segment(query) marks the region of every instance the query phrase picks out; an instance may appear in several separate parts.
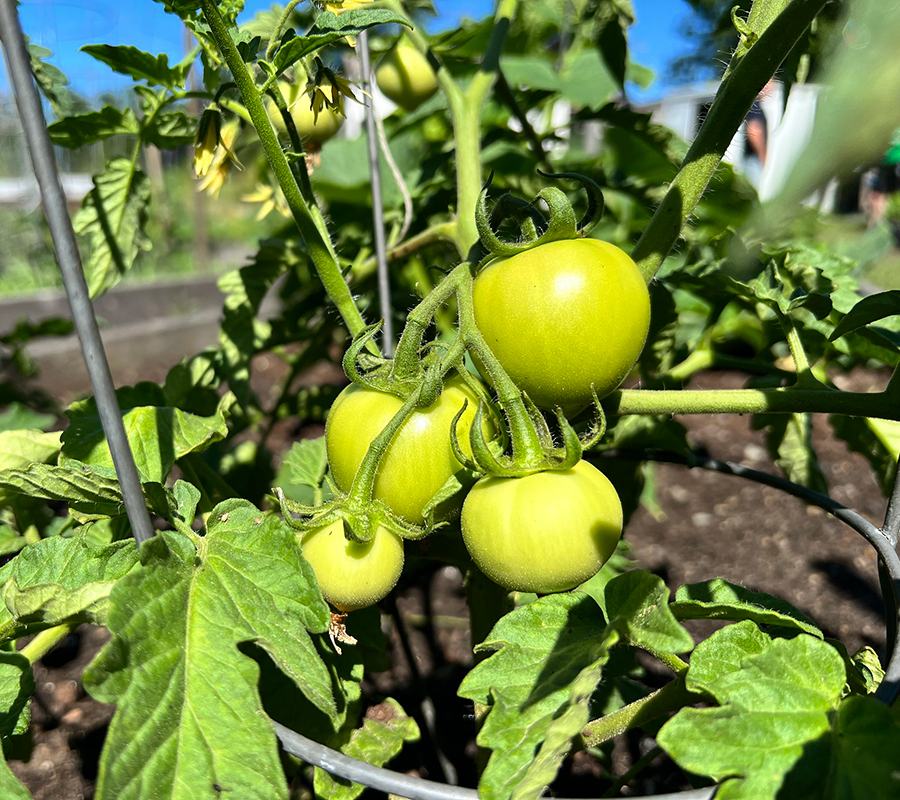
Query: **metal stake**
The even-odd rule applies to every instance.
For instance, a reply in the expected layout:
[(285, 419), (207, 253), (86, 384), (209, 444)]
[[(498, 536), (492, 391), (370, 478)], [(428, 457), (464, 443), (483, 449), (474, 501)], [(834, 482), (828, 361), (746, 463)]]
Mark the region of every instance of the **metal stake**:
[[(375, 119), (374, 98), (370, 97), (365, 107), (366, 135), (369, 163), (373, 210), (373, 222), (380, 307), (383, 320), (382, 339), (382, 349), (387, 358), (393, 354), (394, 341), (390, 287), (386, 250), (386, 242), (377, 132)], [(357, 51), (360, 55), (361, 63), (363, 86), (371, 95), (373, 89), (371, 64), (366, 31), (362, 31), (357, 38)]]
[(35, 174), (41, 193), (45, 212), (83, 355), (93, 389), (102, 426), (108, 441), (124, 500), (127, 515), (135, 538), (139, 545), (154, 535), (138, 474), (125, 431), (109, 366), (94, 314), (64, 193), (60, 181), (39, 95), (33, 80), (30, 61), (18, 17), (16, 0), (0, 0), (0, 36), (14, 85), (16, 101), (28, 145)]

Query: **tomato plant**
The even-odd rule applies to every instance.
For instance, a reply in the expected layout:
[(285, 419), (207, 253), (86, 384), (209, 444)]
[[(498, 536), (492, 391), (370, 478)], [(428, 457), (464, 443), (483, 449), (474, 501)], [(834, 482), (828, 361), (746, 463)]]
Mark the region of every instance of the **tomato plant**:
[[(241, 2), (167, 0), (156, 9), (181, 19), (193, 46), (180, 62), (126, 45), (86, 44), (81, 51), (136, 84), (122, 105), (75, 96), (59, 69), (9, 25), (15, 3), (0, 3), (0, 31), (45, 200), (96, 392), (62, 409), (32, 386), (31, 338), (69, 332), (60, 321), (22, 322), (0, 336), (0, 468), (0, 797), (26, 798), (19, 776), (48, 796), (149, 797), (160, 786), (184, 795), (355, 800), (365, 784), (404, 797), (423, 793), (383, 766), (405, 749), (403, 769), (498, 800), (554, 794), (593, 797), (668, 790), (756, 798), (900, 795), (898, 726), (900, 540), (900, 303), (896, 289), (862, 297), (857, 263), (833, 250), (817, 216), (795, 223), (790, 215), (835, 174), (880, 159), (893, 127), (900, 75), (894, 64), (900, 16), (861, 0), (839, 26), (810, 144), (782, 193), (760, 211), (753, 187), (722, 157), (774, 71), (784, 78), (785, 120), (796, 114), (792, 87), (804, 81), (838, 4), (817, 0), (755, 0), (721, 19), (734, 53), (697, 135), (689, 144), (628, 101), (644, 74), (627, 42), (633, 15), (629, 1), (497, 0), (493, 15), (438, 34), (422, 23), (428, 2), (344, 0), (292, 3), (251, 15)], [(266, 218), (264, 237), (249, 262), (216, 278), (224, 296), (219, 334), (159, 381), (112, 389), (86, 297), (107, 292), (173, 231), (200, 246), (204, 218), (217, 231)], [(108, 703), (111, 717), (95, 775), (65, 786), (74, 770), (25, 769), (21, 732), (57, 714), (56, 697), (28, 722), (37, 661), (86, 622), (109, 631), (101, 650), (83, 654), (83, 706)], [(840, 569), (805, 594), (781, 574), (782, 599), (762, 591), (804, 534), (818, 548), (831, 527), (798, 511), (790, 524), (768, 506), (777, 497), (827, 511), (877, 551), (888, 630), (860, 626), (840, 643), (825, 632), (846, 631)], [(67, 163), (111, 153), (71, 224), (49, 159), (50, 143), (71, 150)], [(765, 571), (743, 563), (693, 578), (713, 557), (690, 558), (682, 533), (704, 537), (703, 543), (761, 552)], [(375, 80), (408, 114), (349, 113), (370, 88), (368, 48), (384, 54)], [(877, 485), (884, 495), (884, 523), (873, 523), (827, 494), (838, 474), (843, 498), (878, 511)], [(190, 168), (206, 196), (179, 205), (176, 176)], [(819, 456), (831, 436), (856, 454), (849, 470)], [(58, 712), (59, 741), (79, 741), (78, 715)], [(742, 491), (717, 502), (728, 480), (759, 491), (747, 505)], [(856, 571), (862, 562), (841, 538), (834, 551)], [(745, 442), (725, 415), (752, 420)], [(704, 469), (710, 491), (684, 488)], [(686, 415), (707, 415), (706, 427), (684, 424)], [(40, 108), (55, 116), (44, 131)]]
[(592, 388), (601, 399), (619, 386), (633, 367), (643, 347), (650, 321), (650, 303), (646, 285), (632, 259), (616, 245), (592, 239), (553, 241), (522, 253), (490, 262), (476, 277), (473, 293), (475, 319), (493, 353), (516, 384), (540, 407), (577, 410), (591, 402)]
[(388, 98), (407, 111), (413, 111), (435, 94), (438, 88), (437, 78), (427, 59), (414, 46), (402, 40), (380, 60), (375, 75), (378, 87)]
[(617, 494), (611, 483), (598, 469), (587, 462), (581, 461), (569, 470), (541, 472), (519, 478), (485, 477), (476, 484), (466, 497), (461, 516), (462, 535), (469, 552), (479, 569), (500, 585), (511, 590), (544, 594), (571, 589), (592, 577), (614, 552), (622, 531), (622, 508)]
[[(375, 479), (373, 496), (384, 502), (396, 513), (412, 522), (422, 523), (424, 510), (450, 477), (463, 468), (451, 448), (450, 431), (454, 417), (467, 404), (458, 425), (464, 451), (471, 455), (468, 443), (468, 433), (477, 410), (478, 396), (459, 378), (452, 378), (444, 387), (438, 400), (429, 407), (415, 411), (392, 440), (381, 462)], [(328, 459), (335, 482), (339, 488), (348, 491), (372, 441), (402, 406), (402, 401), (393, 394), (351, 385), (338, 396), (329, 413), (326, 429)]]
[(404, 560), (402, 539), (389, 531), (379, 527), (370, 542), (361, 543), (352, 541), (345, 536), (343, 524), (339, 521), (320, 529), (307, 532), (301, 537), (302, 554), (312, 567), (324, 598), (333, 606), (342, 611), (350, 611), (369, 606), (385, 597), (396, 584), (402, 571)]

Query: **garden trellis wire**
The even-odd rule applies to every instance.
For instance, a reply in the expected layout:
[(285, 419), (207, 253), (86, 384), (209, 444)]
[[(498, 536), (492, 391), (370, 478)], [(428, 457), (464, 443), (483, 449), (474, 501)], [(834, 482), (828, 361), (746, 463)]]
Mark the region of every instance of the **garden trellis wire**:
[[(154, 535), (138, 475), (125, 432), (109, 368), (91, 304), (74, 233), (59, 178), (38, 92), (32, 77), (29, 57), (18, 18), (16, 0), (0, 0), (0, 34), (14, 86), (16, 99), (70, 305), (103, 426), (109, 444), (132, 530), (139, 545)], [(711, 459), (700, 459), (696, 466), (766, 484), (828, 511), (862, 535), (876, 550), (885, 573), (885, 604), (895, 618), (900, 600), (900, 560), (895, 549), (900, 529), (900, 471), (899, 467), (883, 528), (879, 528), (859, 514), (828, 497), (774, 475)], [(477, 800), (477, 791), (411, 777), (358, 760), (313, 741), (277, 723), (272, 723), (285, 751), (332, 774), (366, 786), (414, 800)], [(900, 692), (900, 626), (894, 622), (894, 641), (888, 644), (891, 654), (883, 680), (876, 693), (877, 698), (890, 705)], [(697, 790), (655, 796), (655, 800), (707, 800), (715, 796), (716, 786)], [(661, 460), (672, 459), (645, 453), (640, 457)], [(367, 81), (370, 69), (367, 62), (364, 68)], [(373, 196), (376, 173), (373, 169)], [(369, 129), (370, 142), (375, 138)]]

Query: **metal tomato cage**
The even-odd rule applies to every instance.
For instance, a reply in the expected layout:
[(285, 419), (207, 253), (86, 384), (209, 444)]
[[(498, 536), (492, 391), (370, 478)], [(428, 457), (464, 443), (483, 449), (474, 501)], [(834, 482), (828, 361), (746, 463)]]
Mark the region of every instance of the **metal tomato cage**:
[[(0, 0), (0, 36), (14, 87), (16, 100), (70, 306), (106, 437), (109, 442), (128, 517), (138, 546), (153, 536), (153, 530), (115, 394), (114, 385), (92, 307), (37, 88), (33, 81), (29, 57), (18, 17), (16, 0)], [(888, 627), (890, 656), (884, 678), (874, 696), (891, 706), (900, 692), (900, 562), (896, 549), (900, 527), (900, 467), (882, 528), (831, 498), (777, 476), (735, 464), (705, 458), (697, 466), (774, 487), (829, 512), (864, 537), (877, 553)], [(385, 792), (414, 800), (478, 800), (478, 791), (417, 778), (368, 764), (320, 744), (272, 720), (273, 727), (285, 751), (336, 776)], [(370, 163), (373, 184), (375, 228), (379, 254), (379, 293), (383, 303), (390, 303), (378, 185), (378, 157), (372, 106), (368, 104), (367, 117)], [(717, 787), (639, 798), (635, 800), (708, 800), (716, 795)], [(364, 75), (368, 83), (371, 70), (364, 34), (359, 37)], [(390, 318), (389, 307), (382, 306), (386, 320)]]

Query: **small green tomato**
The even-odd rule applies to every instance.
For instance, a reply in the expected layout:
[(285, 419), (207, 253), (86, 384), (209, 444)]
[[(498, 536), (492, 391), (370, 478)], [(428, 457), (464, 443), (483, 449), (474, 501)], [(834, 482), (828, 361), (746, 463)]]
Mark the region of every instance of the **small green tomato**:
[(313, 568), (324, 598), (339, 611), (349, 611), (369, 606), (384, 598), (396, 584), (402, 571), (404, 560), (403, 542), (397, 535), (382, 527), (378, 528), (372, 540), (366, 543), (353, 542), (346, 538), (342, 521), (338, 520), (330, 525), (302, 534), (301, 547), (304, 557)]
[(438, 82), (434, 71), (426, 58), (413, 45), (401, 40), (398, 45), (382, 58), (377, 68), (375, 76), (377, 85), (384, 94), (395, 103), (407, 111), (413, 111), (432, 96), (438, 90)]
[(574, 588), (596, 574), (613, 553), (622, 534), (623, 512), (618, 496), (609, 479), (583, 459), (570, 470), (541, 472), (518, 478), (484, 477), (475, 484), (464, 502), (461, 518), (463, 539), (477, 567), (493, 581), (510, 590), (543, 594)]
[[(438, 400), (430, 407), (413, 412), (390, 443), (379, 466), (374, 485), (374, 497), (382, 501), (395, 513), (415, 524), (422, 524), (425, 507), (451, 476), (462, 469), (451, 448), (450, 429), (456, 413), (468, 403), (456, 429), (462, 451), (471, 458), (469, 434), (480, 398), (458, 376), (447, 381)], [(326, 426), (326, 444), (328, 460), (335, 483), (342, 491), (348, 491), (370, 444), (400, 409), (402, 401), (394, 395), (352, 384), (339, 395), (330, 409)], [(483, 428), (487, 439), (494, 435), (493, 425), (486, 423)]]

